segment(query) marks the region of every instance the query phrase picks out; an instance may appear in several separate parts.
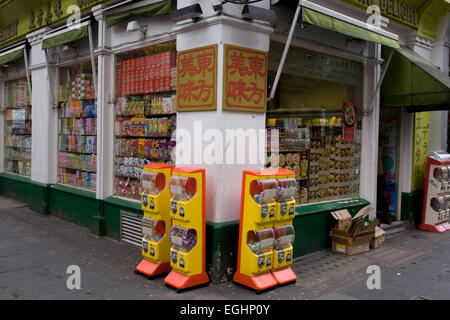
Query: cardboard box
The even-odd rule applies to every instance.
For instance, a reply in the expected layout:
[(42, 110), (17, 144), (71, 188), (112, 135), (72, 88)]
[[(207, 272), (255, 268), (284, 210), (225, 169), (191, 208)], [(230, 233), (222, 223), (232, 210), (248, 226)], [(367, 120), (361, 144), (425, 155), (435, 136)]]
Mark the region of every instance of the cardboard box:
[(338, 243), (333, 241), (332, 246), (332, 251), (336, 253), (340, 253), (348, 255), (353, 255), (369, 251), (370, 247), (369, 242), (359, 244), (355, 244), (351, 246)]
[(347, 232), (351, 225), (352, 218), (350, 214), (347, 210), (338, 210), (340, 211), (331, 212), (332, 216), (337, 220), (336, 226), (335, 228), (339, 230)]
[(380, 228), (378, 226), (375, 228), (375, 232), (374, 237), (371, 241), (370, 244), (370, 248), (374, 249), (379, 247), (383, 245), (385, 243), (386, 239), (386, 235), (385, 231)]
[(352, 255), (369, 251), (371, 241), (375, 236), (375, 230), (378, 224), (378, 220), (376, 219), (368, 223), (365, 221), (368, 215), (374, 208), (370, 205), (362, 209), (352, 218), (348, 210), (340, 210), (331, 213), (336, 222), (335, 226), (331, 230), (330, 234), (332, 241), (332, 252), (342, 253), (348, 255)]

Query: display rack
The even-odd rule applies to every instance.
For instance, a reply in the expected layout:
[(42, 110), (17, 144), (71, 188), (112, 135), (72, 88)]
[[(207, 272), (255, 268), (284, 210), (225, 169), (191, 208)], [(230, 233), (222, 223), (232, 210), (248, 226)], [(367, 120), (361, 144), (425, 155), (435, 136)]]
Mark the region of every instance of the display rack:
[(30, 97), (26, 78), (22, 78), (14, 81), (9, 81), (5, 83), (5, 102), (6, 107), (5, 112), (5, 168), (7, 172), (27, 176), (31, 176), (31, 131), (32, 127)]
[(139, 200), (141, 196), (141, 185), (140, 181), (144, 166), (152, 162), (172, 164), (172, 152), (175, 146), (175, 141), (170, 140), (176, 127), (176, 81), (176, 55), (174, 43), (167, 43), (133, 51), (118, 57), (116, 64), (116, 86), (115, 119), (114, 133), (115, 137), (114, 176), (114, 195), (116, 196)]
[(95, 92), (90, 64), (86, 63), (81, 63), (60, 70), (59, 102), (58, 119), (58, 170), (57, 174), (59, 183), (92, 191), (96, 191), (96, 164), (97, 142), (97, 107), (95, 99)]
[[(359, 192), (360, 143), (343, 141), (342, 112), (327, 112), (325, 117), (322, 112), (291, 110), (268, 111), (267, 134), (268, 138), (267, 151), (268, 158), (266, 168), (278, 163), (279, 167), (294, 171), (298, 185), (298, 193), (295, 199), (300, 204), (311, 203), (357, 197)], [(272, 154), (270, 136), (273, 129), (279, 131), (279, 141), (278, 152)]]

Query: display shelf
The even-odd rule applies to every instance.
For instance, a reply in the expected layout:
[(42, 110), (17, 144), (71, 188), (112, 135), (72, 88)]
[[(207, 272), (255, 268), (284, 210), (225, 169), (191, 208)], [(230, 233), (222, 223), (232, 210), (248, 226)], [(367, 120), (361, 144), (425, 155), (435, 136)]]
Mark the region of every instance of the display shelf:
[(140, 174), (145, 164), (152, 162), (171, 163), (170, 155), (175, 143), (172, 139), (172, 133), (175, 129), (176, 123), (176, 91), (175, 87), (176, 67), (176, 53), (173, 46), (167, 46), (168, 50), (154, 52), (154, 46), (135, 50), (132, 55), (128, 53), (118, 55), (115, 72), (116, 78), (115, 117), (114, 136), (115, 140), (114, 177), (114, 196), (119, 196), (128, 199), (139, 199), (141, 195)]
[(168, 90), (160, 91), (149, 92), (128, 94), (123, 94), (117, 95), (116, 93), (116, 97), (130, 97), (137, 96), (154, 95), (162, 95), (170, 93), (176, 93), (176, 89), (172, 89)]
[(114, 137), (119, 138), (134, 138), (134, 139), (138, 138), (142, 138), (159, 139), (170, 139), (173, 137), (171, 136), (131, 136), (117, 135)]
[(96, 170), (83, 169), (79, 169), (71, 167), (58, 165), (59, 169), (60, 168), (76, 171), (79, 171), (92, 173), (96, 173)]
[(71, 154), (69, 153), (77, 154), (92, 155), (96, 155), (96, 152), (89, 153), (89, 152), (74, 151), (64, 150), (58, 150), (59, 153), (67, 153)]
[(138, 116), (143, 116), (147, 118), (160, 117), (169, 117), (176, 116), (176, 113), (164, 113), (160, 114), (156, 113), (154, 114), (147, 113), (143, 114), (131, 115), (126, 115), (116, 114), (116, 119), (121, 118), (132, 118)]
[(65, 76), (60, 77), (59, 90), (58, 133), (58, 183), (72, 187), (90, 191), (95, 191), (96, 187), (96, 159), (97, 130), (96, 126), (97, 120), (97, 109), (95, 93), (91, 67), (89, 63), (82, 63), (62, 68), (58, 71)]

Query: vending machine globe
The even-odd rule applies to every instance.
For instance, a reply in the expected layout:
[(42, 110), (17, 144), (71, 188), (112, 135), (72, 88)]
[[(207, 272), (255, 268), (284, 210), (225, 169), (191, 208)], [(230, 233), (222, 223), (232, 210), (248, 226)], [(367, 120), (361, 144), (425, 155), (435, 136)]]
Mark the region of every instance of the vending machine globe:
[(169, 234), (171, 224), (169, 206), (170, 196), (168, 183), (172, 173), (173, 165), (156, 163), (151, 163), (144, 166), (144, 170), (141, 179), (142, 198), (141, 205), (144, 215), (142, 222), (142, 251), (143, 259), (136, 268), (136, 272), (144, 275), (150, 278), (164, 273), (168, 273), (171, 269), (169, 251), (170, 247)]
[(205, 257), (205, 169), (183, 167), (174, 169), (169, 185), (169, 190), (171, 195), (170, 204), (170, 213), (172, 220), (172, 226), (170, 232), (170, 264), (173, 269), (165, 279), (165, 284), (177, 289), (177, 292), (192, 287), (209, 284), (209, 278), (206, 272)]
[(427, 164), (423, 210), (422, 218), (418, 229), (435, 232), (444, 232), (450, 230), (449, 218), (450, 214), (450, 154), (442, 151), (438, 151), (436, 152), (431, 152), (428, 157)]
[(278, 180), (278, 195), (276, 205), (276, 212), (274, 224), (275, 241), (274, 248), (274, 260), (272, 274), (278, 284), (285, 284), (297, 281), (297, 277), (291, 267), (293, 256), (293, 244), (295, 237), (295, 233), (293, 225), (293, 220), (295, 216), (295, 209), (296, 203), (295, 198), (298, 190), (298, 186), (295, 177), (295, 172), (287, 170), (284, 170), (279, 173), (286, 176), (280, 176)]
[(276, 200), (278, 196), (278, 186), (277, 177), (280, 171), (269, 169), (267, 170), (244, 171), (241, 195), (241, 207), (237, 270), (233, 278), (234, 281), (258, 291), (262, 291), (277, 285), (277, 282), (271, 273), (273, 266), (273, 248), (275, 241), (275, 236), (273, 226), (276, 216)]

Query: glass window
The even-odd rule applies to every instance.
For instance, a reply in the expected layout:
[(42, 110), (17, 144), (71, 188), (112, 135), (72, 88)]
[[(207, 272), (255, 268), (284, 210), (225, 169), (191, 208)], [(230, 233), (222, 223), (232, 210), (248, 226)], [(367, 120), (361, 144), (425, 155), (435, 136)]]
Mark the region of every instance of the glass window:
[(31, 117), (31, 109), (29, 92), (26, 78), (22, 78), (14, 81), (9, 81), (5, 83), (5, 165), (7, 172), (27, 176), (31, 176)]
[[(362, 65), (359, 63), (302, 49), (291, 47), (277, 90), (275, 98), (271, 101), (267, 114), (267, 165), (290, 169), (295, 172), (299, 188), (296, 197), (298, 203), (302, 204), (359, 197), (361, 122), (363, 88)], [(281, 44), (272, 42), (269, 54), (269, 83), (273, 82), (283, 48)], [(278, 133), (279, 145), (270, 142)], [(278, 147), (279, 152), (271, 151), (272, 147)]]
[(92, 67), (90, 62), (85, 62), (59, 69), (59, 88), (58, 137), (58, 183), (95, 191), (96, 187), (96, 166), (97, 132), (96, 128), (97, 108), (95, 98), (95, 92), (92, 74)]
[(176, 141), (171, 141), (171, 136), (176, 126), (175, 92), (176, 86), (176, 59), (175, 42), (157, 45), (133, 51), (117, 56), (116, 67), (115, 144), (114, 167), (114, 195), (139, 200), (141, 192), (141, 181), (143, 166), (151, 162), (172, 163), (171, 156)]

